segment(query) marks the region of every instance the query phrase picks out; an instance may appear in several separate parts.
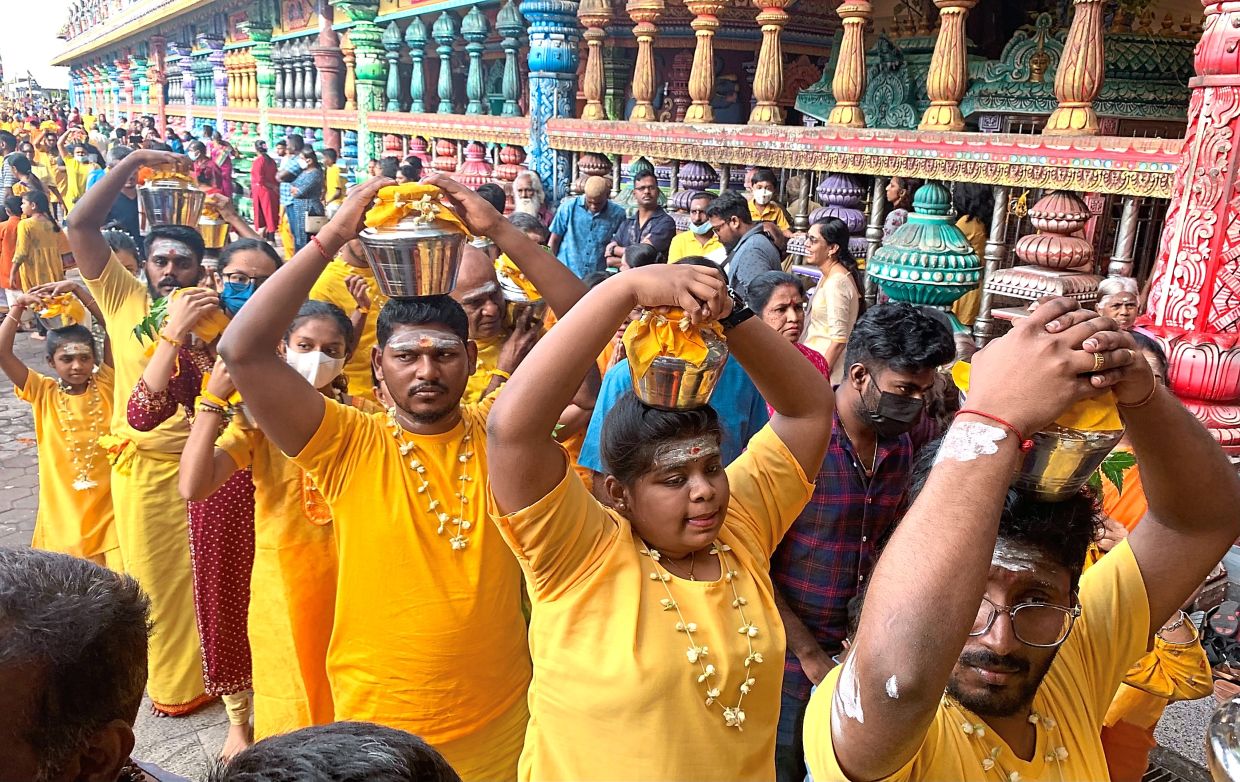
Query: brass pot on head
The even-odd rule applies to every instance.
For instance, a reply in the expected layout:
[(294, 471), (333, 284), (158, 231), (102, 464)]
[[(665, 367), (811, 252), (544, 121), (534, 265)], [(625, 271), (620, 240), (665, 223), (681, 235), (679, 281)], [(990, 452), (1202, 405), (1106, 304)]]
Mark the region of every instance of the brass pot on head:
[(707, 405), (717, 385), (729, 354), (726, 342), (712, 331), (703, 329), (701, 335), (708, 348), (707, 356), (701, 363), (695, 364), (676, 356), (658, 356), (643, 375), (637, 376), (631, 361), (629, 365), (635, 393), (640, 401), (649, 406), (669, 410), (687, 410)]
[(181, 225), (197, 229), (205, 201), (206, 193), (182, 180), (169, 178), (152, 180), (147, 182), (138, 188), (139, 196), (149, 225)]
[(368, 262), (383, 293), (390, 298), (408, 298), (447, 294), (453, 290), (459, 269), (462, 249), (466, 241), (466, 235), (449, 223), (436, 219), (427, 219), (416, 210), (392, 225), (366, 228), (359, 236)]
[(1083, 431), (1052, 424), (1046, 428), (1032, 435), (1033, 448), (1025, 453), (1012, 486), (1040, 501), (1054, 502), (1064, 500), (1078, 493), (1123, 436), (1124, 430)]

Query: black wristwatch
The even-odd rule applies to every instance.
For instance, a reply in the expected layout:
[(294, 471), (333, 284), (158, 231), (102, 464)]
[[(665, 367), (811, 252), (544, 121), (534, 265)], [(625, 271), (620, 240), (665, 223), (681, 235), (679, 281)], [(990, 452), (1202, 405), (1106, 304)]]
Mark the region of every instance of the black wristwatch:
[(750, 309), (742, 298), (729, 286), (728, 291), (733, 303), (733, 307), (731, 313), (726, 317), (718, 320), (725, 332), (729, 331), (747, 320), (754, 317), (755, 313)]

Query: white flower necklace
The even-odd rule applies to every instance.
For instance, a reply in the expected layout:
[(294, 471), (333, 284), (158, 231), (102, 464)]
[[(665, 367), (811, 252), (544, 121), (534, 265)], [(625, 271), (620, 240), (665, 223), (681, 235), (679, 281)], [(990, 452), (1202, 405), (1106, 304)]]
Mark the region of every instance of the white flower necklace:
[(739, 693), (734, 706), (727, 706), (719, 702), (722, 690), (714, 680), (717, 675), (716, 667), (705, 660), (710, 654), (707, 646), (698, 644), (695, 636), (697, 624), (686, 619), (672, 593), (669, 584), (672, 577), (660, 561), (661, 553), (642, 541), (643, 549), (642, 554), (651, 558), (656, 565), (649, 575), (651, 579), (662, 583), (668, 597), (659, 601), (664, 611), (677, 611), (676, 631), (685, 633), (690, 643), (686, 656), (689, 663), (697, 666), (701, 673), (696, 675), (697, 683), (706, 685), (705, 704), (708, 709), (717, 703), (722, 709), (725, 726), (743, 730), (745, 715), (742, 706), (744, 696), (750, 693), (757, 680), (750, 675), (751, 666), (764, 662), (762, 654), (754, 649), (753, 639), (759, 635), (759, 628), (746, 617), (744, 607), (748, 601), (737, 592), (736, 582), (742, 574), (733, 567), (726, 554), (732, 550), (727, 544), (717, 542), (711, 545), (710, 554), (720, 557), (721, 575), (730, 586), (733, 594), (732, 607), (739, 613), (741, 624), (737, 631), (746, 638), (747, 654), (744, 660), (745, 678), (738, 687)]
[(72, 484), (73, 490), (81, 492), (97, 487), (97, 482), (89, 477), (97, 457), (102, 452), (97, 440), (102, 436), (101, 426), (103, 422), (103, 404), (102, 395), (97, 386), (95, 379), (91, 377), (87, 382), (86, 394), (88, 398), (85, 414), (89, 437), (82, 439), (75, 436), (81, 431), (77, 426), (68, 402), (68, 386), (62, 381), (58, 381), (60, 393), (55, 396), (60, 426), (76, 476)]
[[(1002, 749), (998, 746), (990, 746), (981, 761), (983, 772), (995, 771), (1003, 782), (1022, 782), (1022, 778), (1017, 771), (1006, 773), (996, 765)], [(1057, 723), (1052, 717), (1041, 715), (1034, 710), (1028, 717), (1028, 722), (1035, 726), (1035, 732), (1040, 727), (1046, 729), (1048, 742), (1052, 742), (1057, 735), (1061, 741)], [(1044, 757), (1046, 763), (1055, 763), (1058, 770), (1060, 780), (1064, 779), (1063, 763), (1070, 756), (1066, 747), (1061, 744), (1049, 750)], [(985, 746), (986, 726), (982, 722), (973, 723), (966, 720), (959, 724), (960, 730), (972, 739), (976, 739)], [(966, 711), (963, 706), (945, 697), (944, 704), (951, 702), (963, 711)]]
[(392, 430), (394, 438), (399, 442), (399, 450), (402, 457), (413, 456), (407, 464), (421, 482), (416, 491), (427, 499), (426, 512), (432, 514), (437, 521), (437, 534), (442, 535), (451, 530), (449, 541), (452, 551), (463, 551), (469, 543), (466, 533), (473, 527), (473, 523), (464, 517), (468, 498), (465, 485), (473, 479), (469, 474), (469, 464), (474, 454), (470, 447), (472, 436), (468, 419), (464, 418), (464, 435), (461, 441), (462, 451), (458, 458), (462, 470), (457, 480), (460, 485), (456, 497), (459, 502), (459, 512), (454, 517), (446, 511), (443, 503), (431, 495), (431, 485), (427, 478), (427, 466), (418, 458), (416, 441), (406, 439), (407, 432), (399, 423), (395, 407), (388, 407), (388, 425)]

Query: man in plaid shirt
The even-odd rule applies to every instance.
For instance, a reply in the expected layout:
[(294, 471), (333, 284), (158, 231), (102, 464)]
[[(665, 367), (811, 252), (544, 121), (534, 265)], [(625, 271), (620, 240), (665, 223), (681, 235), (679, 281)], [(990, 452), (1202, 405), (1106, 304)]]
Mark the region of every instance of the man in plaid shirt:
[(914, 444), (908, 433), (921, 422), (925, 394), (934, 386), (936, 368), (950, 362), (956, 353), (952, 335), (939, 321), (908, 304), (892, 303), (871, 308), (857, 322), (847, 344), (845, 379), (835, 391), (836, 419), (829, 447), (815, 482), (815, 492), (776, 550), (771, 566), (777, 604), (786, 629), (787, 648), (776, 756), (777, 782), (803, 782), (806, 772), (800, 738), (802, 718), (812, 688), (827, 675), (847, 633), (849, 601), (863, 588), (877, 558), (878, 546), (906, 509)]

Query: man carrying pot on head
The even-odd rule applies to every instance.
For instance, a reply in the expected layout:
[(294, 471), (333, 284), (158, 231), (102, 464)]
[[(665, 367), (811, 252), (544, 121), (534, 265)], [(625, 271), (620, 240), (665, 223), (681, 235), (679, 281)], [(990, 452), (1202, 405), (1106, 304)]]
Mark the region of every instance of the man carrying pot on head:
[[(327, 663), (336, 719), (368, 721), (408, 730), (438, 749), (466, 781), (514, 779), (527, 721), (526, 692), (531, 674), (521, 607), (519, 566), (487, 514), (486, 425), (494, 394), (475, 406), (460, 403), (476, 359), (476, 345), (469, 338), (467, 317), (457, 302), (445, 295), (389, 300), (380, 314), (372, 365), (393, 407), (374, 416), (325, 398), (269, 347), (281, 338), (316, 280), (342, 246), (359, 235), (372, 199), (391, 180), (375, 179), (355, 188), (316, 237), (259, 289), (222, 338), (220, 351), (249, 412), (268, 438), (309, 475), (329, 505), (338, 542), (337, 599)], [(586, 291), (583, 284), (470, 189), (440, 176), (428, 182), (440, 188), (471, 234), (489, 236), (532, 279), (554, 310), (563, 313)], [(375, 502), (385, 504), (386, 523), (375, 525)]]
[[(1153, 634), (1200, 584), (1240, 533), (1240, 481), (1216, 441), (1156, 379), (1130, 336), (1112, 320), (1081, 309), (1069, 299), (1051, 299), (973, 357), (968, 398), (941, 442), (914, 470), (912, 506), (886, 545), (868, 587), (858, 631), (845, 663), (831, 672), (811, 699), (803, 738), (813, 779), (1093, 780), (1109, 778), (1099, 733), (1109, 705), (1130, 664), (1149, 649)], [(1100, 527), (1095, 498), (1084, 488), (1055, 503), (1011, 487), (1033, 436), (1082, 403), (1110, 417), (1117, 409), (1139, 460), (1150, 511), (1141, 525), (1082, 576), (1086, 554)]]
[[(142, 167), (174, 167), (184, 174), (189, 171), (189, 159), (169, 152), (135, 150), (112, 167), (97, 184), (83, 195), (68, 218), (67, 237), (85, 282), (103, 312), (115, 355), (116, 384), (111, 433), (118, 442), (110, 450), (115, 521), (125, 571), (137, 578), (151, 598), (153, 629), (150, 641), (148, 692), (158, 713), (172, 717), (188, 713), (205, 702), (199, 635), (196, 625), (185, 504), (178, 491), (178, 459), (189, 431), (184, 415), (179, 412), (148, 433), (131, 428), (126, 417), (128, 399), (149, 360), (144, 346), (132, 332), (150, 313), (152, 302), (178, 289), (196, 286), (202, 277), (203, 239), (194, 228), (172, 225), (154, 226), (146, 236), (145, 286), (121, 265), (100, 232), (115, 199)], [(218, 312), (218, 305), (202, 310)]]

